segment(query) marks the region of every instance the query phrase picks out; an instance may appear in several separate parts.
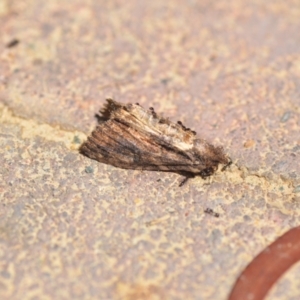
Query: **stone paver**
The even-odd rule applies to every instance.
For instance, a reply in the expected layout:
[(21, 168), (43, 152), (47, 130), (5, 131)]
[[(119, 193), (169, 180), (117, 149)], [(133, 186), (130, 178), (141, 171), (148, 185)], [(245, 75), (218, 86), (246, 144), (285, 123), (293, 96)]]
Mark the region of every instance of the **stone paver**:
[[(33, 0), (15, 1), (1, 0), (0, 5), (0, 272), (0, 299), (226, 299), (239, 273), (261, 250), (290, 228), (299, 225), (300, 215), (300, 8), (298, 0), (258, 1), (133, 1), (60, 0), (44, 1)], [(146, 107), (153, 106), (159, 112), (196, 130), (199, 136), (224, 147), (234, 162), (230, 169), (204, 181), (200, 178), (191, 179), (183, 188), (177, 187), (181, 179), (177, 174), (128, 170), (124, 170), (90, 160), (78, 153), (78, 148), (97, 122), (95, 115), (109, 96), (121, 102), (137, 102)], [(300, 299), (299, 284), (300, 269), (298, 264), (279, 281), (267, 299)], [(211, 208), (220, 214), (218, 219), (204, 213), (204, 208)], [(20, 42), (13, 47), (6, 47), (15, 38)]]

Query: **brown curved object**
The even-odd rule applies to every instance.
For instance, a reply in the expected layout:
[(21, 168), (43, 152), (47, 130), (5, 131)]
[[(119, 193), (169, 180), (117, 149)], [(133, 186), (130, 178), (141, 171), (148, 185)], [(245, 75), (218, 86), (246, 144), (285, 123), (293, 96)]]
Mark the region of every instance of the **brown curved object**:
[(266, 295), (272, 286), (284, 272), (290, 268), (295, 263), (300, 260), (300, 226), (291, 229), (266, 248), (257, 256), (253, 260), (245, 269), (238, 278), (232, 290), (228, 300), (242, 300), (246, 299), (257, 300), (262, 300)]

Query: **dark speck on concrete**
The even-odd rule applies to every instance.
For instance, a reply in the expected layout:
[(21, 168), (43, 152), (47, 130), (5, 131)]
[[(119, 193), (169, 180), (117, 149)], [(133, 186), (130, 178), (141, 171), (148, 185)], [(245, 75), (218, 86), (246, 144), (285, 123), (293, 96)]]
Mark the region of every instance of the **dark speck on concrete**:
[(171, 80), (167, 78), (164, 79), (163, 80), (162, 78), (161, 83), (165, 85), (169, 83), (168, 82)]
[(292, 150), (292, 151), (296, 152), (300, 151), (300, 145), (296, 145)]
[(78, 156), (73, 153), (68, 153), (64, 158), (65, 161), (68, 162), (72, 162), (76, 160), (77, 157)]
[(285, 112), (281, 118), (281, 123), (285, 123), (286, 122), (290, 119), (291, 115), (291, 112), (287, 111), (289, 112)]
[(300, 185), (298, 185), (298, 187), (297, 185), (293, 191), (295, 193), (300, 193)]
[(251, 221), (251, 217), (248, 215), (244, 215), (243, 217), (244, 221)]
[(76, 144), (81, 144), (81, 140), (80, 139), (76, 134), (73, 139), (73, 143)]
[(93, 173), (94, 171), (94, 170), (91, 166), (87, 166), (85, 169), (85, 172), (88, 173)]
[(18, 45), (20, 41), (17, 39), (15, 38), (11, 40), (6, 46), (8, 48), (12, 48)]

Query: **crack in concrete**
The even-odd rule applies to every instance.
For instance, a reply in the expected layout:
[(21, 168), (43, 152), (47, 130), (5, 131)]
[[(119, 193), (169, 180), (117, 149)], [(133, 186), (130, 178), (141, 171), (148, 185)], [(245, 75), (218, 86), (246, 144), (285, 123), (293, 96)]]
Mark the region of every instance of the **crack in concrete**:
[[(30, 139), (36, 136), (39, 136), (49, 141), (63, 143), (69, 149), (73, 151), (77, 151), (82, 143), (88, 137), (85, 133), (78, 131), (71, 131), (63, 129), (59, 125), (55, 126), (40, 123), (34, 120), (23, 118), (15, 115), (12, 109), (0, 102), (0, 123), (4, 123), (16, 125), (20, 127), (22, 132), (21, 137), (25, 139)], [(288, 197), (291, 202), (296, 195), (296, 190), (297, 184), (295, 181), (280, 177), (280, 174), (273, 174), (272, 179), (260, 173), (266, 172), (264, 170), (254, 173), (243, 166), (233, 163), (226, 172), (221, 174), (227, 174), (224, 176), (215, 175), (212, 181), (224, 181), (224, 180), (238, 184), (244, 183), (254, 187), (258, 186), (263, 189), (268, 193), (273, 193), (281, 197)]]
[(70, 131), (63, 129), (58, 125), (54, 126), (47, 124), (42, 124), (34, 120), (28, 119), (23, 118), (15, 115), (13, 111), (8, 107), (2, 103), (0, 103), (0, 123), (4, 123), (9, 124), (16, 125), (20, 127), (22, 132), (21, 137), (24, 139), (30, 139), (36, 136), (39, 136), (49, 141), (58, 142), (64, 143), (67, 148), (71, 150), (78, 150), (81, 144), (87, 137), (83, 132), (77, 131)]

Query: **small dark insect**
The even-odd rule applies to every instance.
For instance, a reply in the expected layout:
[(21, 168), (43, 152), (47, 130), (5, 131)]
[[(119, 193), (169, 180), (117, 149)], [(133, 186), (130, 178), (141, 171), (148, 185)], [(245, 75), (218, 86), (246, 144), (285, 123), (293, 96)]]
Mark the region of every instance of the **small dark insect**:
[(107, 98), (107, 105), (100, 111), (99, 124), (88, 138), (88, 140), (81, 145), (80, 152), (85, 155), (100, 162), (126, 169), (153, 170), (158, 171), (175, 172), (187, 177), (181, 184), (185, 183), (187, 179), (198, 175), (204, 178), (210, 176), (216, 171), (219, 164), (227, 166), (231, 163), (230, 158), (224, 154), (222, 147), (215, 147), (203, 139), (199, 139), (195, 138), (196, 133), (183, 125), (181, 122), (173, 123), (167, 119), (157, 115), (153, 108), (146, 110), (138, 104), (123, 104)]
[(219, 218), (220, 214), (219, 216), (219, 213), (214, 212), (211, 208), (206, 208), (204, 211), (204, 213), (206, 213), (217, 218)]
[(14, 47), (18, 45), (20, 41), (17, 39), (13, 39), (8, 43), (7, 43), (6, 47), (9, 48), (10, 48)]

